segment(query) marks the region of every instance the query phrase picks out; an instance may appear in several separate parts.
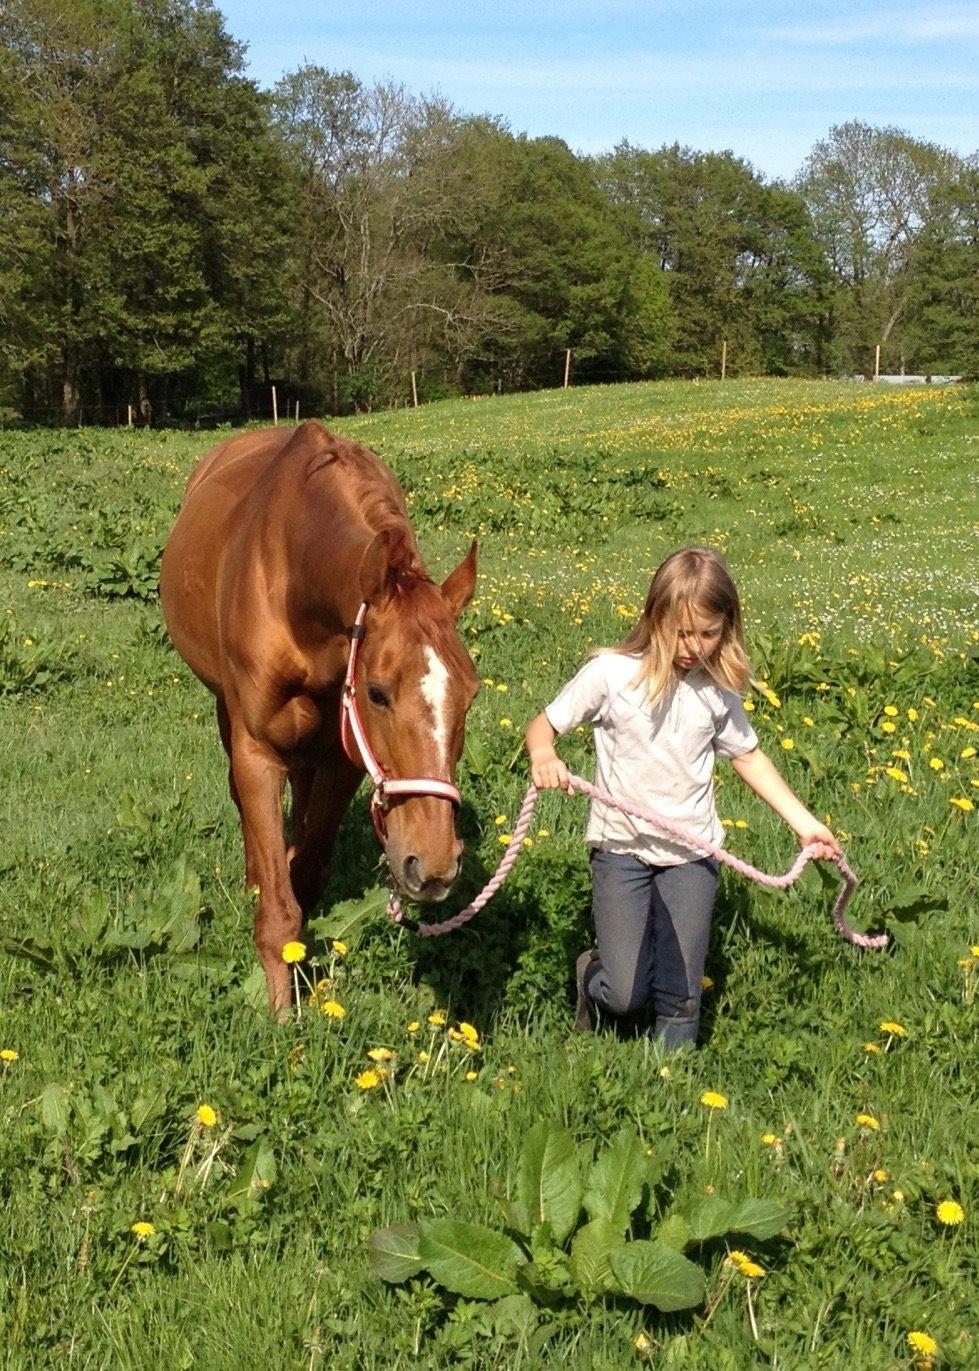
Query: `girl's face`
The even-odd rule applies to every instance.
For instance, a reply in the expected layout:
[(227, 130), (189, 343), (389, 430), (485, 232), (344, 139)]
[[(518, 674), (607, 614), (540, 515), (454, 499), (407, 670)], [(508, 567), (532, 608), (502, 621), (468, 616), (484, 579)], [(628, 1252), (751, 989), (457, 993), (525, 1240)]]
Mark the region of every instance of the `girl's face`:
[(677, 644), (673, 666), (684, 672), (711, 658), (722, 641), (725, 620), (722, 615), (706, 613), (693, 608), (688, 608), (680, 613), (677, 629)]

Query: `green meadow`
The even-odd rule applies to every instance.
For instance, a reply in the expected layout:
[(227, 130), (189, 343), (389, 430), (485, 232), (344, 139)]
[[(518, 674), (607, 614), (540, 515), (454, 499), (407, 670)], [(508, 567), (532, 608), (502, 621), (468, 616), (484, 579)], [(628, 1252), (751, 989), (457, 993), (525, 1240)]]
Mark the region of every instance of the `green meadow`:
[[(444, 576), (478, 537), (481, 577), (460, 628), (482, 678), (459, 771), (467, 862), (446, 914), (478, 891), (497, 864), (527, 785), (521, 730), (596, 645), (618, 642), (640, 611), (652, 569), (677, 545), (704, 543), (722, 550), (741, 589), (757, 683), (747, 698), (761, 741), (807, 804), (835, 828), (861, 881), (849, 910), (853, 926), (890, 934), (884, 953), (860, 952), (837, 937), (830, 919), (836, 871), (810, 868), (789, 892), (769, 892), (726, 871), (718, 900), (699, 1051), (667, 1057), (643, 1034), (572, 1035), (569, 976), (590, 935), (583, 799), (543, 796), (525, 851), (505, 887), (466, 930), (424, 943), (387, 922), (376, 896), (384, 875), (361, 791), (342, 830), (333, 879), (297, 969), (302, 1011), (284, 1025), (269, 1020), (251, 941), (252, 906), (210, 698), (168, 646), (155, 597), (158, 558), (190, 470), (223, 432), (9, 431), (0, 437), (0, 1364), (9, 1368), (480, 1367), (861, 1368), (979, 1365), (977, 1216), (979, 887), (979, 392), (769, 380), (631, 385), (445, 403), (336, 421), (335, 428), (375, 449), (400, 477), (432, 575)], [(716, 797), (732, 851), (771, 872), (791, 864), (793, 837), (722, 763)], [(476, 1246), (493, 1280), (433, 1254), (450, 1233)], [(590, 739), (581, 732), (562, 744), (571, 769), (590, 775)], [(386, 1263), (372, 1234), (394, 1227), (411, 1251)]]

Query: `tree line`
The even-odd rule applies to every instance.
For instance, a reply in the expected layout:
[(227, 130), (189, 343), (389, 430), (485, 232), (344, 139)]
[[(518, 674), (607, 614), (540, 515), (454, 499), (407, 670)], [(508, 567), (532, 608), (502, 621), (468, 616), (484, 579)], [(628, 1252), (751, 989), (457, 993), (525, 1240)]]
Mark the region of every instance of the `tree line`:
[(411, 372), (420, 398), (558, 385), (569, 348), (576, 382), (715, 375), (724, 339), (730, 374), (813, 375), (867, 373), (880, 344), (885, 369), (973, 374), (979, 369), (979, 157), (964, 158), (899, 130), (853, 122), (833, 128), (791, 182), (769, 181), (732, 152), (699, 152), (676, 144), (649, 151), (624, 141), (604, 156), (578, 157), (559, 138), (514, 135), (503, 120), (462, 115), (445, 101), (307, 64), (266, 92), (244, 76), (244, 52), (208, 0), (3, 0), (0, 20), (0, 411), (30, 420), (114, 421), (131, 408), (141, 422), (268, 412), (268, 388), (276, 384), (281, 405), (335, 413), (406, 401)]

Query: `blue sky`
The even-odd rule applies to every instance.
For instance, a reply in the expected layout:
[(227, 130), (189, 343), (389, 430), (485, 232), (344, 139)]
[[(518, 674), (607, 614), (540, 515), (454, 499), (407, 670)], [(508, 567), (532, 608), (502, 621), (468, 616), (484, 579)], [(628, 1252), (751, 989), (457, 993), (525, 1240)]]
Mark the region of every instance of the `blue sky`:
[(264, 86), (308, 60), (333, 70), (348, 69), (365, 82), (394, 79), (415, 93), (438, 92), (464, 112), (502, 116), (515, 133), (560, 135), (574, 150), (592, 153), (608, 149), (623, 138), (646, 148), (676, 141), (701, 149), (732, 149), (768, 176), (791, 176), (833, 124), (856, 118), (878, 125), (891, 124), (965, 154), (979, 150), (979, 3), (892, 4), (863, 0), (816, 0), (804, 6), (770, 2), (743, 5), (700, 0), (537, 0), (264, 0), (216, 0), (232, 36), (247, 44), (249, 73)]

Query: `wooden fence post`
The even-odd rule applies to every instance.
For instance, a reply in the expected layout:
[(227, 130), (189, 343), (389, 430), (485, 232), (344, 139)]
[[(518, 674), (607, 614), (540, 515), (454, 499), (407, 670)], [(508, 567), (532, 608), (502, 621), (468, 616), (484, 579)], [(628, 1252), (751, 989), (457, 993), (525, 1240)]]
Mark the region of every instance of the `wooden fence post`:
[(726, 365), (727, 343), (726, 339), (722, 341), (721, 366), (720, 379), (724, 382), (726, 375)]
[(278, 424), (277, 399), (276, 388), (273, 384), (271, 388), (273, 419), (274, 426)]
[(565, 354), (565, 363), (563, 383), (563, 388), (569, 388), (569, 378), (571, 358), (571, 349), (567, 348)]
[(131, 404), (127, 404), (127, 427), (131, 428), (133, 425), (133, 408)]
[(416, 383), (416, 374), (413, 369), (410, 374), (411, 376), (411, 387), (412, 391), (413, 407), (418, 407), (418, 399)]
[(875, 359), (874, 380), (878, 382), (880, 373), (880, 344), (877, 344), (875, 350)]

